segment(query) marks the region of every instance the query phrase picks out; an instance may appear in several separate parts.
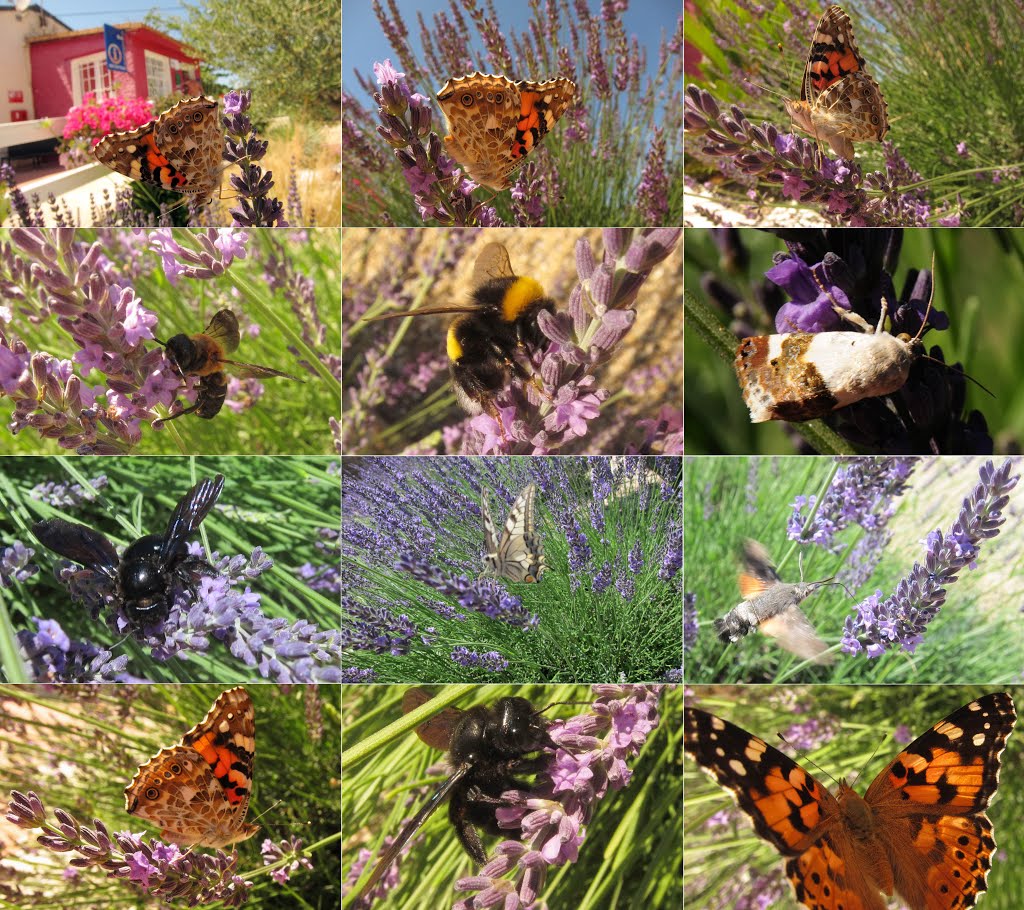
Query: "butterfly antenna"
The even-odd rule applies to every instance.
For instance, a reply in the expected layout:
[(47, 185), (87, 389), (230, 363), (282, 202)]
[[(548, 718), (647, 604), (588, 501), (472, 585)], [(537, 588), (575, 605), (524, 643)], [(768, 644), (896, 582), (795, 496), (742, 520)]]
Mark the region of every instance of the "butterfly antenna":
[(255, 822), (262, 818), (273, 810), (281, 804), (282, 800), (280, 799), (276, 801), (262, 813), (252, 818), (251, 821)]
[(807, 750), (802, 749), (789, 742), (780, 731), (777, 735), (780, 740), (791, 748), (800, 755), (802, 761), (812, 766), (821, 773), (821, 775), (829, 779), (835, 784), (841, 783), (833, 775), (808, 757)]
[[(864, 765), (864, 767), (870, 767), (878, 751), (889, 736), (889, 734), (883, 733), (879, 738), (875, 748)], [(851, 782), (851, 786), (862, 777), (863, 767), (855, 772), (855, 776)]]

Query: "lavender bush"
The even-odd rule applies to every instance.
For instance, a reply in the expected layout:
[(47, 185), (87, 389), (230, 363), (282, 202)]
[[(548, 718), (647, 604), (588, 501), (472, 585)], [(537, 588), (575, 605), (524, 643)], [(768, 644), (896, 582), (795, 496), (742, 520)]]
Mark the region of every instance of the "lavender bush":
[[(968, 674), (1011, 681), (1019, 668), (1019, 655), (1005, 643), (1019, 636), (1016, 605), (1024, 590), (1013, 569), (1021, 551), (1020, 535), (999, 533), (1012, 508), (1021, 465), (1020, 457), (993, 463), (982, 459), (888, 458), (817, 460), (805, 470), (798, 459), (757, 459), (757, 475), (751, 479), (744, 460), (694, 459), (688, 462), (684, 525), (695, 530), (686, 540), (690, 566), (706, 567), (687, 575), (696, 610), (688, 627), (693, 644), (686, 656), (686, 682), (781, 682), (792, 678), (864, 683), (880, 680), (951, 682)], [(741, 600), (734, 576), (739, 565), (736, 549), (745, 536), (760, 540), (772, 554), (783, 582), (833, 578), (842, 585), (819, 589), (800, 606), (838, 661), (831, 670), (804, 665), (758, 632), (731, 644), (720, 643), (711, 625)], [(749, 495), (743, 488), (753, 487), (756, 510), (751, 517), (733, 506)], [(723, 504), (711, 523), (700, 520), (708, 496)], [(967, 566), (979, 568), (974, 579), (962, 571)]]
[[(346, 261), (360, 262), (359, 271), (346, 275), (343, 290), (344, 347), (346, 368), (342, 425), (345, 453), (567, 454), (580, 451), (673, 454), (682, 452), (682, 429), (678, 373), (681, 358), (678, 273), (662, 262), (672, 255), (682, 231), (666, 229), (608, 230), (603, 232), (604, 252), (596, 256), (590, 241), (582, 236), (575, 243), (575, 273), (546, 265), (545, 290), (556, 303), (556, 314), (540, 313), (538, 323), (547, 343), (529, 362), (537, 381), (514, 381), (494, 400), (497, 416), (485, 412), (468, 419), (441, 390), (449, 385), (442, 341), (445, 323), (440, 316), (368, 324), (363, 318), (411, 309), (440, 294), (463, 306), (468, 289), (452, 290), (442, 277), (463, 262), (474, 234), (460, 232), (412, 241), (403, 231), (360, 236), (365, 257), (351, 255), (358, 240), (348, 243)], [(524, 236), (508, 249), (517, 273), (530, 275), (529, 251), (546, 262), (563, 262), (550, 256), (551, 237)], [(410, 414), (410, 404), (418, 398), (424, 405)], [(631, 357), (631, 370), (617, 366)]]
[[(667, 802), (681, 797), (679, 777), (663, 759), (679, 747), (681, 688), (598, 685), (590, 691), (581, 687), (522, 687), (462, 693), (455, 706), (494, 702), (497, 697), (513, 694), (528, 698), (551, 721), (550, 734), (560, 748), (527, 792), (510, 793), (525, 804), (496, 810), (507, 837), (494, 847), (487, 838), (489, 862), (478, 871), (459, 853), (447, 850), (441, 863), (425, 860), (437, 838), (454, 839), (449, 825), (432, 823), (423, 829), (424, 844), (414, 846), (381, 890), (401, 899), (413, 884), (419, 900), (463, 910), (484, 905), (488, 895), (502, 894), (505, 907), (526, 908), (539, 898), (556, 904), (570, 893), (580, 908), (600, 908), (600, 895), (634, 882), (645, 893), (659, 892), (678, 904), (679, 849), (645, 852), (642, 846), (664, 837), (677, 826)], [(381, 728), (381, 708), (393, 716), (399, 700), (392, 687), (345, 687), (347, 756), (369, 757), (349, 779), (343, 797), (343, 816), (354, 829), (380, 831), (367, 845), (374, 848), (385, 835), (398, 835), (400, 817), (414, 813), (419, 804), (405, 805), (404, 798), (381, 828), (378, 801), (367, 796), (389, 790), (392, 784), (407, 788), (437, 756), (410, 734), (390, 727), (380, 732), (371, 750), (367, 737)], [(600, 848), (621, 832), (628, 812), (642, 807), (642, 823), (634, 824), (632, 837), (611, 855)], [(345, 884), (350, 890), (371, 860), (353, 844)], [(561, 702), (592, 703), (588, 708), (558, 706)], [(643, 797), (657, 789), (666, 798), (654, 800)], [(452, 703), (450, 692), (436, 696), (441, 704)], [(590, 887), (593, 896), (579, 900)], [(557, 880), (548, 882), (561, 866)]]
[[(495, 9), (464, 0), (454, 0), (429, 24), (420, 16), (418, 37), (413, 38), (397, 3), (372, 4), (381, 28), (393, 50), (393, 59), (369, 61), (358, 46), (345, 47), (346, 60), (355, 62), (359, 91), (343, 91), (343, 163), (346, 176), (342, 220), (349, 225), (404, 224), (480, 225), (631, 224), (680, 224), (682, 206), (680, 145), (682, 100), (682, 16), (665, 5), (645, 8), (645, 15), (662, 18), (662, 37), (658, 48), (644, 48), (625, 29), (625, 4), (602, 3), (599, 15), (586, 0), (563, 0), (530, 4), (531, 19), (523, 19), (517, 32), (498, 20)], [(528, 156), (509, 195), (487, 191), (471, 196), (476, 187), (443, 149), (444, 118), (434, 104), (434, 94), (448, 79), (475, 72), (502, 74), (514, 80), (572, 79), (578, 85), (576, 102)]]
[[(632, 457), (620, 459), (477, 459), (387, 458), (363, 459), (346, 472), (343, 488), (343, 677), (346, 681), (580, 679), (602, 672), (607, 678), (658, 679), (681, 663), (681, 538), (678, 459)], [(496, 525), (502, 526), (514, 499), (529, 483), (537, 484), (538, 529), (549, 569), (535, 585), (480, 578), (483, 568), (482, 492), (489, 496)]]
[[(123, 789), (138, 767), (163, 746), (171, 746), (208, 708), (221, 689), (209, 686), (49, 686), (32, 692), (7, 687), (0, 733), (11, 742), (0, 762), (5, 785), (0, 804), (5, 819), (5, 850), (0, 897), (17, 906), (45, 906), (57, 892), (64, 901), (84, 906), (147, 905), (161, 899), (197, 906), (264, 908), (287, 906), (289, 902), (340, 901), (340, 868), (337, 790), (331, 784), (340, 752), (339, 687), (251, 687), (259, 749), (248, 821), (258, 818), (259, 835), (225, 850), (166, 843), (152, 833), (152, 825), (124, 812)], [(272, 781), (290, 775), (306, 780), (301, 792), (277, 803)], [(315, 722), (316, 716), (334, 718), (334, 722)]]
[[(339, 413), (340, 358), (337, 353), (336, 240), (325, 233), (246, 232), (232, 230), (123, 232), (16, 229), (0, 237), (0, 288), (8, 304), (0, 307), (0, 413), (18, 451), (73, 451), (79, 454), (124, 454), (138, 449), (163, 453), (201, 448), (206, 451), (331, 452), (328, 420)], [(241, 378), (229, 367), (228, 399), (222, 412), (210, 421), (191, 416), (172, 423), (158, 423), (174, 401), (195, 399), (196, 378), (183, 379), (155, 339), (201, 332), (217, 310), (227, 307), (239, 318), (243, 337), (237, 357), (250, 362), (269, 359), (306, 378), (282, 393), (281, 386), (290, 380)], [(202, 306), (183, 308), (182, 297), (202, 299)]]
[[(741, 217), (764, 224), (766, 206), (794, 203), (835, 225), (1016, 225), (1024, 220), (1024, 187), (1019, 168), (1019, 147), (1009, 136), (1020, 113), (1015, 102), (991, 90), (991, 80), (1014, 85), (1022, 74), (1020, 61), (1003, 53), (1002, 36), (1020, 30), (1020, 10), (1000, 0), (949, 0), (927, 5), (895, 5), (884, 0), (869, 0), (848, 11), (867, 70), (878, 80), (887, 103), (891, 130), (883, 143), (855, 142), (856, 160), (838, 157), (797, 130), (784, 112), (783, 99), (799, 98), (802, 69), (822, 7), (786, 2), (768, 14), (732, 0), (718, 0), (689, 10), (691, 42), (685, 117), (689, 214), (713, 224), (727, 224)], [(964, 25), (953, 35), (945, 23), (958, 21)]]
[[(29, 529), (35, 520), (58, 516), (93, 529), (120, 546), (149, 533), (163, 534), (177, 497), (195, 481), (185, 466), (168, 459), (131, 470), (110, 468), (111, 488), (96, 505), (55, 509), (37, 504), (26, 493), (41, 474), (54, 471), (46, 460), (15, 464), (13, 459), (0, 459), (0, 497), (10, 518), (0, 516), (0, 540), (16, 540), (4, 550), (1, 578), (15, 634), (3, 652), (6, 678), (53, 682), (131, 681), (138, 678), (195, 677), (198, 671), (220, 680), (263, 678), (278, 682), (335, 682), (340, 679), (339, 576), (337, 559), (338, 497), (337, 467), (322, 459), (261, 460), (227, 465), (226, 493), (189, 542), (189, 554), (205, 559), (211, 567), (191, 592), (183, 586), (172, 587), (173, 600), (165, 621), (141, 626), (126, 615), (110, 579), (54, 554), (37, 542)], [(228, 540), (235, 553), (204, 549), (203, 540)], [(134, 511), (146, 517), (129, 520), (129, 491), (137, 490)], [(121, 527), (113, 532), (103, 513), (120, 520)], [(202, 465), (195, 473), (205, 476), (212, 465)], [(86, 490), (89, 482), (81, 475), (73, 475)]]

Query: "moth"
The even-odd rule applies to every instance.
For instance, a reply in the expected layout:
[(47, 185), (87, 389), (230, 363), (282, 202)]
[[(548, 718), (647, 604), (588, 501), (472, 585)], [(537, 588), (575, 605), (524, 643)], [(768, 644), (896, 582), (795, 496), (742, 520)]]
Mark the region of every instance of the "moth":
[(776, 639), (782, 647), (800, 657), (821, 665), (834, 663), (834, 656), (826, 652), (828, 648), (798, 605), (822, 586), (833, 583), (831, 578), (815, 582), (783, 583), (765, 547), (757, 541), (746, 539), (742, 548), (743, 569), (738, 578), (742, 601), (724, 616), (714, 621), (715, 629), (720, 640), (725, 643), (735, 642), (744, 636), (757, 630)]
[(912, 365), (924, 354), (925, 348), (920, 336), (927, 324), (927, 313), (917, 336), (893, 335), (882, 330), (888, 307), (883, 300), (880, 320), (873, 332), (831, 331), (815, 333), (796, 332), (744, 338), (738, 346), (734, 366), (744, 399), (754, 424), (771, 420), (804, 421), (823, 417), (835, 410), (865, 399), (893, 394), (906, 384)]
[(536, 529), (536, 485), (531, 483), (516, 498), (500, 535), (496, 531), (485, 493), (481, 490), (481, 502), (485, 536), (486, 553), (483, 559), (484, 569), (481, 577), (500, 578), (515, 582), (536, 583), (546, 569), (541, 538)]

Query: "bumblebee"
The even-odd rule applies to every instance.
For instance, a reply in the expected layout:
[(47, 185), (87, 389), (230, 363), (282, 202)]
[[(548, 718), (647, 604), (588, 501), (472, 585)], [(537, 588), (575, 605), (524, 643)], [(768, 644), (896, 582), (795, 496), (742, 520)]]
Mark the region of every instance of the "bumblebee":
[(230, 365), (238, 376), (261, 378), (280, 377), (302, 382), (298, 377), (264, 366), (229, 360), (223, 355), (236, 351), (240, 340), (239, 324), (231, 309), (222, 309), (215, 314), (204, 332), (191, 335), (177, 334), (165, 342), (154, 339), (166, 348), (168, 357), (183, 378), (190, 375), (199, 377), (197, 397), (194, 404), (163, 420), (167, 422), (193, 412), (202, 419), (211, 419), (219, 413), (226, 399), (228, 382), (225, 366)]
[(474, 265), (472, 303), (464, 306), (448, 306), (385, 314), (371, 318), (367, 322), (423, 315), (456, 314), (447, 331), (446, 347), (453, 390), (460, 405), (468, 414), (476, 415), (485, 411), (497, 419), (494, 398), (507, 387), (512, 377), (525, 382), (533, 379), (533, 372), (524, 366), (523, 361), (531, 352), (546, 346), (547, 342), (537, 323), (537, 315), (542, 309), (554, 314), (555, 305), (535, 279), (514, 275), (505, 245), (495, 242), (484, 247)]

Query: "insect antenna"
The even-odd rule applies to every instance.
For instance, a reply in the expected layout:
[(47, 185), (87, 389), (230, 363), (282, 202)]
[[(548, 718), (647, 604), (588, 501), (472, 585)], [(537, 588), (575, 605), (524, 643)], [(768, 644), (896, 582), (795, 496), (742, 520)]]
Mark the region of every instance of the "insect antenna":
[(820, 772), (822, 776), (827, 778), (837, 785), (840, 783), (832, 774), (808, 757), (807, 750), (802, 749), (789, 741), (780, 731), (776, 734), (781, 741), (795, 750), (801, 757), (801, 761), (810, 765)]

